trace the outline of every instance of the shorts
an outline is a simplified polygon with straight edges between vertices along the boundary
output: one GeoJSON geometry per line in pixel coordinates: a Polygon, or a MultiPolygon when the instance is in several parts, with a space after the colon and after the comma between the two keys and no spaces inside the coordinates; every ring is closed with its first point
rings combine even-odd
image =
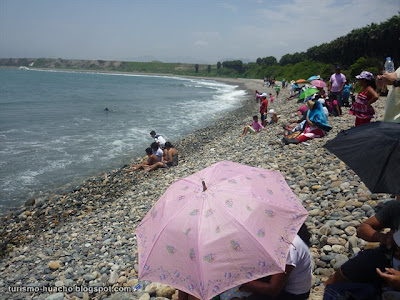
{"type": "Polygon", "coordinates": [[[376,268],[383,270],[391,265],[390,259],[381,247],[373,249],[369,249],[359,252],[357,255],[346,262],[340,267],[340,271],[345,278],[352,282],[362,282],[366,283],[377,282],[380,278],[376,271],[376,268]]]}
{"type": "Polygon", "coordinates": [[[247,125],[248,129],[248,132],[251,133],[256,133],[255,129],[251,126],[249,125],[247,125]]]}

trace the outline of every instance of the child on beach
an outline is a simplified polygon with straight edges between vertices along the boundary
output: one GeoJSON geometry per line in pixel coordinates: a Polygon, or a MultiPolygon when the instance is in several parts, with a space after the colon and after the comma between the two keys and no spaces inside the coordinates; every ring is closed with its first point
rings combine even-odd
{"type": "Polygon", "coordinates": [[[379,97],[375,90],[376,88],[376,83],[373,74],[364,70],[361,74],[356,76],[358,83],[364,90],[358,94],[356,100],[351,107],[349,113],[356,116],[355,127],[364,124],[370,123],[371,119],[373,118],[375,113],[374,108],[370,105],[375,102],[376,102],[379,97]]]}
{"type": "Polygon", "coordinates": [[[269,93],[270,99],[272,104],[274,102],[274,98],[272,94],[273,93],[269,93]]]}
{"type": "Polygon", "coordinates": [[[262,129],[265,129],[263,125],[258,121],[258,116],[253,116],[253,122],[245,127],[243,130],[242,134],[239,136],[244,136],[247,132],[254,133],[259,132],[261,128],[262,129]]]}
{"type": "Polygon", "coordinates": [[[280,88],[278,84],[276,87],[276,92],[277,98],[278,98],[280,90],[280,88]]]}
{"type": "Polygon", "coordinates": [[[275,124],[279,121],[278,120],[277,113],[273,110],[275,109],[270,109],[269,112],[270,120],[268,124],[270,125],[275,124]]]}
{"type": "Polygon", "coordinates": [[[147,158],[148,157],[146,161],[133,167],[131,170],[127,170],[127,172],[129,172],[143,168],[144,169],[157,163],[158,161],[158,160],[157,156],[153,154],[153,152],[151,148],[148,148],[144,151],[146,151],[147,158]]]}
{"type": "Polygon", "coordinates": [[[337,116],[341,117],[341,109],[339,108],[337,100],[335,99],[335,95],[331,93],[325,100],[325,104],[327,107],[330,115],[337,116]]]}

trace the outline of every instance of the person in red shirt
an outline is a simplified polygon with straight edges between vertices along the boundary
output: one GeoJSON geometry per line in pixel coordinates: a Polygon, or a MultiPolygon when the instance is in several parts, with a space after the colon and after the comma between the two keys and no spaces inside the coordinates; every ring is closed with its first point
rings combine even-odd
{"type": "Polygon", "coordinates": [[[262,101],[260,106],[261,122],[263,126],[265,126],[266,118],[265,112],[266,113],[268,109],[268,103],[267,94],[265,93],[264,92],[261,96],[262,101]]]}

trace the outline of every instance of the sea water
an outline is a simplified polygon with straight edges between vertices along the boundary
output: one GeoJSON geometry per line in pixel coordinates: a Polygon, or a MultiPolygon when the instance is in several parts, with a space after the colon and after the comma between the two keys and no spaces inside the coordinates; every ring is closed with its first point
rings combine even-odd
{"type": "Polygon", "coordinates": [[[134,159],[145,155],[145,150],[153,140],[149,134],[152,129],[164,136],[167,141],[177,141],[186,134],[211,124],[221,113],[230,111],[240,106],[247,92],[234,86],[210,80],[192,79],[163,76],[143,76],[127,74],[5,69],[0,70],[0,213],[22,204],[29,198],[70,185],[77,184],[89,177],[120,167],[134,159]]]}

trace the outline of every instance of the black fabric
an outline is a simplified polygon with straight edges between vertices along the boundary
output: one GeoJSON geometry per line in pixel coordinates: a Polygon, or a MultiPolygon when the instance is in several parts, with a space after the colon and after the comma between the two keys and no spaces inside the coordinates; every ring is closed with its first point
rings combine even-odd
{"type": "Polygon", "coordinates": [[[326,143],[324,147],[334,154],[356,172],[372,193],[383,193],[400,194],[400,123],[384,122],[372,122],[372,123],[361,125],[341,132],[332,140],[326,143]]]}
{"type": "Polygon", "coordinates": [[[376,267],[384,271],[386,267],[391,267],[391,255],[388,255],[381,247],[373,249],[369,249],[359,252],[357,255],[346,262],[339,268],[343,276],[352,282],[369,283],[377,283],[381,280],[379,276],[376,271],[376,267]]]}

